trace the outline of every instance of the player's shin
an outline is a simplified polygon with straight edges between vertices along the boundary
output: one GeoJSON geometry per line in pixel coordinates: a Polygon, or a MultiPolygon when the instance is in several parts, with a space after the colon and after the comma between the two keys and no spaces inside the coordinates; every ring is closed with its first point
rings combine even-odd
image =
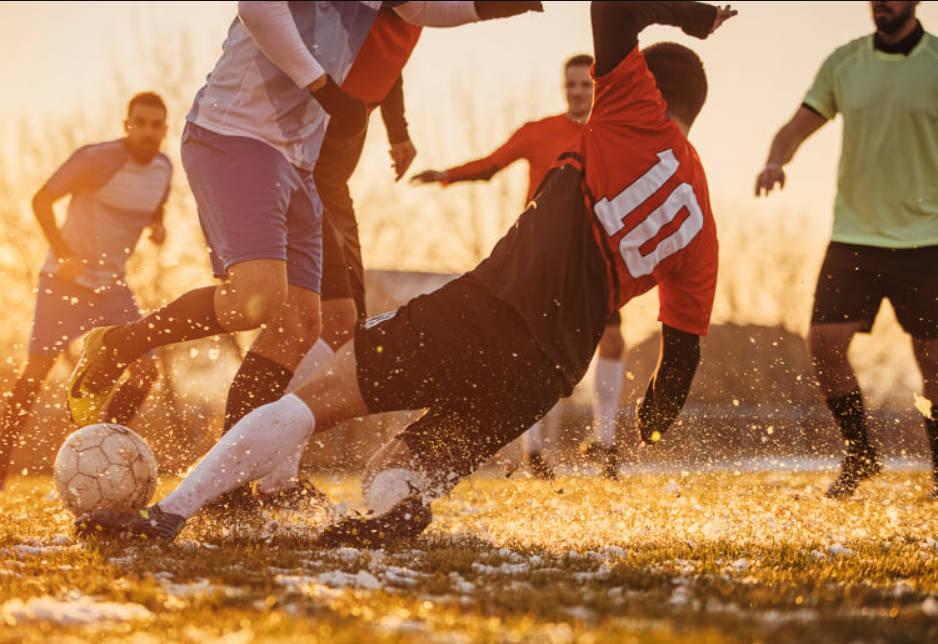
{"type": "Polygon", "coordinates": [[[288,394],[279,400],[255,409],[243,418],[227,432],[177,488],[158,505],[163,511],[188,517],[219,496],[244,484],[268,475],[281,463],[301,451],[316,425],[316,418],[304,402],[294,395],[288,394]]]}
{"type": "Polygon", "coordinates": [[[596,365],[594,405],[595,430],[597,442],[604,448],[612,448],[615,444],[615,419],[618,407],[624,375],[623,362],[619,359],[613,359],[598,357],[596,365]]]}

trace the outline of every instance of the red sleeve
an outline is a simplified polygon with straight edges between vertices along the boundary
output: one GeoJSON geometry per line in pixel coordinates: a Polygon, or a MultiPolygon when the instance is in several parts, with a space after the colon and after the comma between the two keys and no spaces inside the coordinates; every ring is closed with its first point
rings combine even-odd
{"type": "Polygon", "coordinates": [[[53,201],[57,200],[67,194],[71,194],[89,186],[96,176],[96,168],[89,148],[85,146],[74,152],[55,172],[44,185],[43,189],[53,201]]]}
{"type": "Polygon", "coordinates": [[[706,335],[709,327],[717,283],[718,262],[716,248],[716,240],[701,238],[691,254],[677,267],[658,283],[659,299],[659,321],[678,330],[697,335],[706,335]]]}
{"type": "Polygon", "coordinates": [[[503,168],[520,159],[528,156],[532,139],[530,124],[525,124],[520,128],[500,147],[488,156],[447,170],[447,179],[443,185],[461,181],[487,180],[503,168]]]}

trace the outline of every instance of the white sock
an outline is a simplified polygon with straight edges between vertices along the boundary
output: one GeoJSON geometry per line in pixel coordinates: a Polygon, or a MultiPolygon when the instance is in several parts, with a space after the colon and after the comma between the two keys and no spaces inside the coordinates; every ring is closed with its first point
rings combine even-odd
{"type": "Polygon", "coordinates": [[[328,343],[320,337],[309,350],[294,371],[294,374],[286,389],[287,392],[292,392],[307,382],[335,353],[328,343]]]}
{"type": "MultiPolygon", "coordinates": [[[[259,491],[266,494],[293,487],[298,483],[300,467],[305,448],[305,442],[302,447],[282,460],[273,471],[259,481],[258,486],[259,491]]],[[[307,382],[336,352],[320,337],[315,342],[296,369],[286,391],[291,393],[307,382]]]]}
{"type": "Polygon", "coordinates": [[[287,394],[278,401],[256,408],[235,424],[204,457],[196,467],[171,494],[159,503],[161,510],[186,517],[191,516],[206,504],[225,493],[268,474],[280,463],[302,449],[315,427],[315,417],[303,401],[293,394],[287,394]]]}
{"type": "Polygon", "coordinates": [[[616,430],[615,419],[618,409],[624,373],[624,365],[620,359],[611,359],[599,357],[596,364],[593,405],[595,437],[599,444],[608,448],[614,446],[616,430]]]}
{"type": "Polygon", "coordinates": [[[523,434],[522,441],[522,447],[525,455],[542,452],[544,443],[543,434],[543,428],[544,418],[536,422],[523,434]]]}

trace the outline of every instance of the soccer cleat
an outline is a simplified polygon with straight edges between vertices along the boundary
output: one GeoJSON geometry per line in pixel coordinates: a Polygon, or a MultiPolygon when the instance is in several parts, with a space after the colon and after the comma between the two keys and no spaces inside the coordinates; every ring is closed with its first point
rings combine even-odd
{"type": "Polygon", "coordinates": [[[258,492],[256,497],[259,505],[274,509],[297,510],[307,508],[312,504],[328,508],[332,506],[330,499],[322,492],[308,479],[302,478],[292,487],[269,493],[258,492]]]}
{"type": "Polygon", "coordinates": [[[552,467],[543,457],[540,452],[525,453],[524,460],[531,474],[538,479],[547,480],[554,480],[556,477],[552,467]]]}
{"type": "Polygon", "coordinates": [[[875,450],[871,447],[864,451],[848,452],[842,463],[840,474],[827,491],[825,496],[835,499],[843,499],[852,496],[861,482],[874,476],[882,470],[882,465],[875,450]]]}
{"type": "Polygon", "coordinates": [[[83,515],[77,518],[74,525],[78,534],[85,537],[125,537],[168,541],[172,541],[182,529],[186,521],[185,517],[165,512],[156,505],[134,511],[118,511],[100,510],[83,515]]]}
{"type": "Polygon", "coordinates": [[[85,336],[80,357],[69,378],[67,389],[67,404],[72,419],[78,426],[82,427],[99,422],[111,392],[126,365],[119,364],[108,353],[104,343],[105,336],[114,326],[92,328],[85,336]]]}
{"type": "Polygon", "coordinates": [[[416,537],[432,522],[432,512],[429,505],[424,502],[421,494],[415,493],[402,500],[385,513],[378,516],[367,516],[347,517],[328,527],[320,534],[314,543],[315,546],[325,548],[349,547],[364,548],[380,548],[392,542],[416,537]]]}

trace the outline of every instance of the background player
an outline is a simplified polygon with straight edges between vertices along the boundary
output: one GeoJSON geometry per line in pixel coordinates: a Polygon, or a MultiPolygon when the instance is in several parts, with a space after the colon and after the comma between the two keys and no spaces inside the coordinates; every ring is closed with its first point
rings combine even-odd
{"type": "MultiPolygon", "coordinates": [[[[504,168],[521,159],[527,160],[529,166],[528,185],[525,204],[529,202],[559,154],[569,149],[579,134],[589,115],[593,97],[593,83],[589,73],[594,59],[585,53],[568,58],[564,66],[564,82],[567,112],[523,124],[507,141],[490,155],[444,171],[426,170],[414,176],[411,181],[418,183],[441,183],[445,185],[465,181],[488,180],[504,168]]],[[[618,459],[615,447],[615,422],[624,373],[623,360],[625,345],[621,330],[621,316],[618,310],[610,316],[599,345],[593,400],[595,441],[589,446],[588,452],[602,462],[604,475],[614,479],[618,466],[618,459]]],[[[522,445],[525,460],[532,473],[541,478],[554,478],[553,470],[543,456],[545,426],[549,416],[534,424],[524,435],[522,445]]]]}
{"type": "MultiPolygon", "coordinates": [[[[44,381],[60,353],[67,349],[68,343],[95,326],[129,322],[140,318],[139,308],[125,280],[126,263],[144,229],[150,227],[150,239],[157,244],[164,243],[163,207],[170,188],[172,169],[169,159],[159,151],[167,130],[167,110],[161,98],[153,93],[139,93],[130,100],[124,126],[125,138],[80,148],[58,169],[33,198],[33,212],[51,248],[39,274],[34,320],[29,344],[27,364],[17,380],[0,417],[0,489],[4,483],[12,451],[30,415],[44,381]],[[59,229],[52,205],[67,194],[71,196],[64,225],[59,229]]],[[[109,401],[103,417],[93,419],[127,424],[135,415],[157,375],[156,365],[149,359],[134,363],[129,377],[109,401]]]]}
{"type": "Polygon", "coordinates": [[[678,25],[689,34],[704,38],[736,12],[695,3],[655,2],[593,2],[592,10],[596,62],[596,104],[576,151],[564,154],[525,213],[478,268],[428,295],[418,297],[394,312],[370,319],[327,365],[295,393],[250,412],[225,435],[175,491],[155,506],[135,513],[97,512],[78,520],[78,529],[174,538],[188,517],[222,493],[267,474],[283,457],[302,449],[312,433],[353,417],[394,410],[426,408],[427,412],[377,453],[365,473],[365,497],[375,517],[346,519],[323,533],[321,544],[381,542],[386,537],[416,535],[430,522],[429,501],[443,494],[549,410],[585,374],[608,315],[631,298],[658,285],[663,327],[661,359],[638,412],[638,426],[644,440],[655,443],[674,420],[686,399],[699,359],[699,334],[706,332],[716,284],[717,240],[702,166],[686,135],[706,98],[706,78],[699,57],[683,46],[666,43],[639,52],[636,35],[653,22],[678,25]]]}
{"type": "Polygon", "coordinates": [[[776,185],[785,186],[784,168],[803,141],[840,112],[843,117],[843,137],[832,238],[819,274],[808,340],[821,390],[842,434],[846,451],[841,470],[827,494],[835,498],[851,496],[860,482],[882,470],[880,460],[868,437],[866,413],[856,377],[848,359],[848,348],[855,333],[869,332],[883,299],[888,297],[904,330],[910,334],[932,413],[925,418],[938,496],[938,291],[938,114],[938,38],[925,32],[915,15],[917,2],[879,1],[870,3],[876,32],[840,47],[826,59],[793,118],[776,133],[765,167],[756,180],[756,194],[768,194],[776,185]]]}

